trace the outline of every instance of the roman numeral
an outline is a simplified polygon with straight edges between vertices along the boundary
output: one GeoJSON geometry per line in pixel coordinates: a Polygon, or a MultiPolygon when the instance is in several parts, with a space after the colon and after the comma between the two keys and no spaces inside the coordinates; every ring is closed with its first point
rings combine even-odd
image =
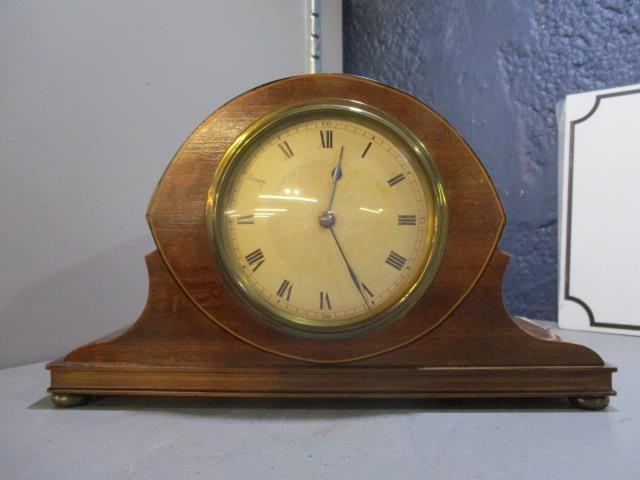
{"type": "Polygon", "coordinates": [[[398,270],[402,269],[406,262],[406,258],[403,257],[397,253],[393,251],[391,251],[387,258],[385,262],[386,263],[394,268],[398,270]]]}
{"type": "Polygon", "coordinates": [[[374,295],[367,286],[363,283],[361,283],[361,285],[365,292],[371,297],[375,296],[374,295]]]}
{"type": "Polygon", "coordinates": [[[245,256],[247,263],[251,266],[255,265],[252,270],[255,272],[265,261],[265,258],[261,250],[262,249],[257,249],[245,256]]]}
{"type": "Polygon", "coordinates": [[[280,149],[281,149],[287,159],[291,158],[294,154],[291,148],[287,142],[288,141],[284,141],[278,144],[278,145],[280,149]]]}
{"type": "Polygon", "coordinates": [[[286,295],[286,300],[289,301],[290,299],[292,289],[292,285],[289,281],[285,279],[282,283],[280,287],[277,292],[277,295],[282,298],[284,298],[285,293],[286,295]]]}
{"type": "Polygon", "coordinates": [[[371,143],[370,141],[364,150],[361,156],[361,158],[365,158],[366,155],[372,145],[372,141],[371,143]]]}
{"type": "Polygon", "coordinates": [[[237,217],[237,224],[241,225],[250,224],[254,224],[254,216],[255,215],[251,214],[250,215],[246,215],[237,217]]]}
{"type": "Polygon", "coordinates": [[[329,130],[323,131],[321,129],[320,134],[321,140],[321,144],[322,148],[333,148],[333,130],[329,130]]]}
{"type": "Polygon", "coordinates": [[[405,175],[402,173],[400,173],[400,174],[388,180],[387,183],[390,185],[388,186],[393,186],[402,181],[405,179],[405,175]]]}
{"type": "Polygon", "coordinates": [[[398,215],[398,225],[416,225],[416,215],[398,215]]]}
{"type": "Polygon", "coordinates": [[[320,295],[320,309],[324,311],[325,307],[330,310],[332,309],[332,308],[328,292],[322,292],[321,290],[320,295]]]}

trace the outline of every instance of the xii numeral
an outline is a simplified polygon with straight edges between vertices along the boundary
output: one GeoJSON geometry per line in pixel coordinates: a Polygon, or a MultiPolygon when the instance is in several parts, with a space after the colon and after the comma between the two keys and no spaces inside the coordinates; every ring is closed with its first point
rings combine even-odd
{"type": "Polygon", "coordinates": [[[292,150],[287,141],[284,141],[278,144],[278,145],[284,154],[286,158],[287,159],[288,159],[294,156],[294,154],[292,150]]]}
{"type": "Polygon", "coordinates": [[[323,310],[325,309],[332,310],[332,308],[328,292],[322,292],[321,290],[320,295],[320,309],[323,310]]]}
{"type": "Polygon", "coordinates": [[[252,270],[254,272],[265,262],[265,258],[261,250],[262,249],[257,249],[245,256],[245,259],[250,267],[253,267],[252,270]]]}
{"type": "Polygon", "coordinates": [[[289,301],[291,296],[292,289],[292,285],[289,281],[285,279],[282,283],[277,292],[277,295],[281,298],[285,298],[285,294],[286,296],[286,300],[289,301]]]}
{"type": "Polygon", "coordinates": [[[320,134],[321,140],[321,144],[322,148],[333,148],[333,130],[329,130],[323,131],[321,129],[320,134]]]}

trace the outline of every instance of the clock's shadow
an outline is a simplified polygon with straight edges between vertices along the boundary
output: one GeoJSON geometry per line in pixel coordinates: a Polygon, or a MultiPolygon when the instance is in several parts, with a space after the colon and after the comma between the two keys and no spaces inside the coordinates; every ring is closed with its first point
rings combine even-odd
{"type": "MultiPolygon", "coordinates": [[[[285,418],[327,418],[395,414],[425,412],[453,413],[466,411],[477,412],[538,412],[542,411],[559,412],[584,412],[571,406],[567,398],[462,399],[282,399],[260,398],[215,398],[106,396],[93,398],[89,403],[71,409],[86,411],[165,411],[175,414],[256,419],[272,417],[285,418]]],[[[47,395],[29,406],[28,409],[58,409],[47,395]]]]}

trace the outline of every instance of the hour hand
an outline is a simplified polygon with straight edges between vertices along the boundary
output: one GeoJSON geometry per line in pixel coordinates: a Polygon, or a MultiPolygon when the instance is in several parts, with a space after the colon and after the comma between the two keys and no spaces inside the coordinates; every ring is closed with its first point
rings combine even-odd
{"type": "Polygon", "coordinates": [[[336,189],[337,181],[342,177],[342,173],[341,166],[343,156],[344,146],[341,146],[338,161],[336,165],[332,171],[332,188],[329,201],[329,204],[327,208],[327,212],[331,211],[336,189]]]}

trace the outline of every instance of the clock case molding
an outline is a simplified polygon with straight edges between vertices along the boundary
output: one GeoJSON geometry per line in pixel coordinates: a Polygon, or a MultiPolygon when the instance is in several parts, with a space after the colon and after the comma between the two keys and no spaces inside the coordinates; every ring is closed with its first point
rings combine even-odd
{"type": "Polygon", "coordinates": [[[577,397],[584,408],[603,408],[613,392],[611,378],[615,368],[585,346],[564,342],[544,328],[509,315],[502,301],[502,279],[509,257],[496,248],[506,220],[500,200],[483,165],[458,133],[441,117],[418,100],[398,90],[370,80],[340,74],[316,74],[293,77],[266,84],[233,99],[207,118],[186,140],[165,171],[149,204],[147,219],[158,249],[145,257],[149,273],[149,294],[143,313],[130,328],[74,350],[48,365],[54,402],[72,406],[92,395],[151,395],[237,397],[577,397]],[[258,319],[231,293],[212,257],[207,231],[206,210],[209,190],[216,165],[236,138],[256,121],[275,110],[292,105],[330,99],[344,99],[362,102],[396,118],[413,132],[431,154],[445,190],[449,221],[446,247],[439,269],[428,290],[406,314],[381,328],[356,337],[326,340],[291,336],[258,319]]]}

